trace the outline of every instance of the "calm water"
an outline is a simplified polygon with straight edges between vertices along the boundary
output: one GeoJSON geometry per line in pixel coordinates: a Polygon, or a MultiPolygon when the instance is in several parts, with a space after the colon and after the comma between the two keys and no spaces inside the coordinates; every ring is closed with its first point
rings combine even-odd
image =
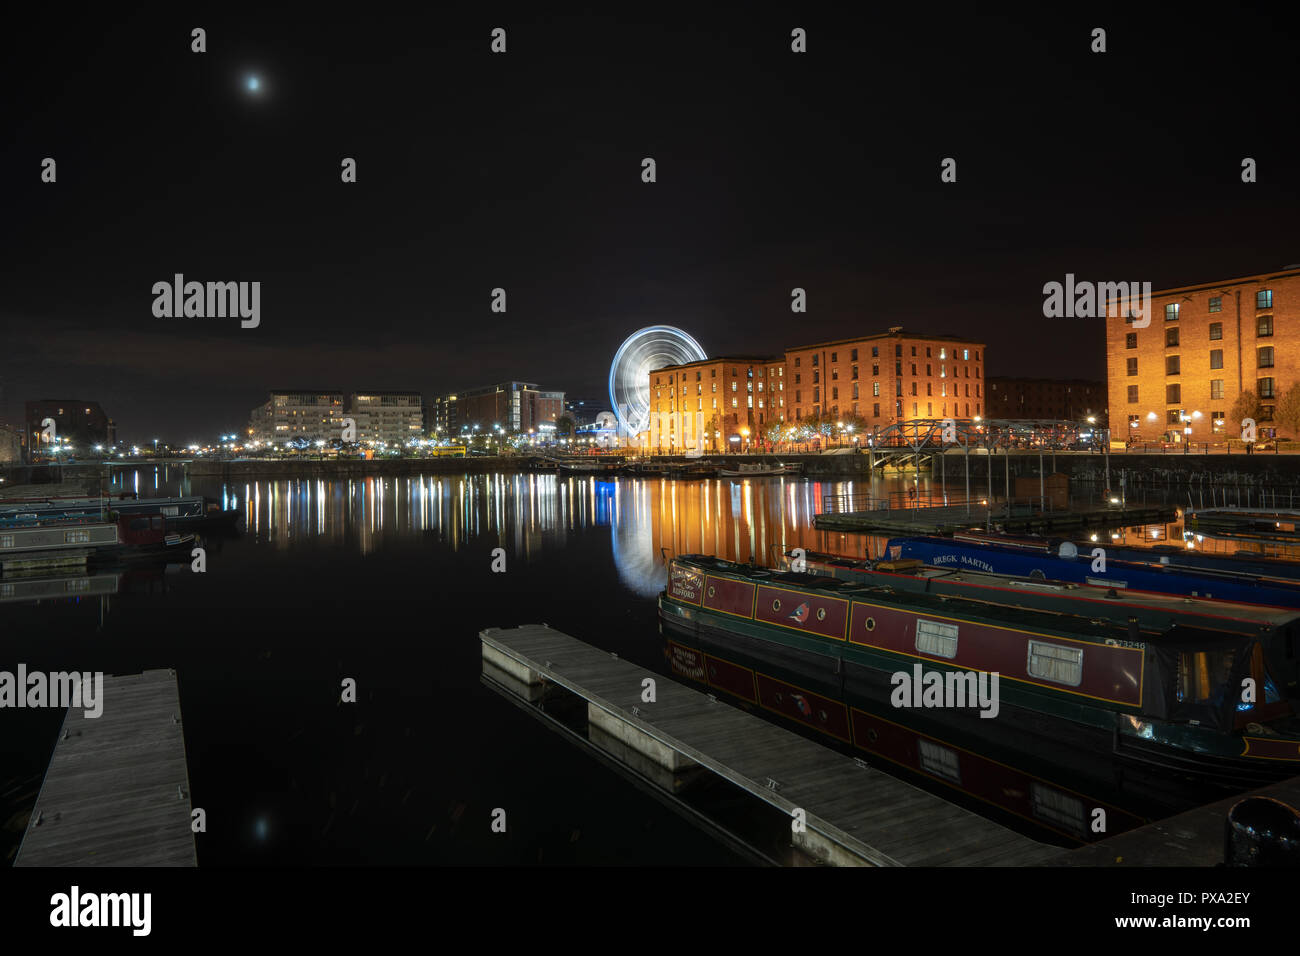
{"type": "MultiPolygon", "coordinates": [[[[175,468],[120,473],[117,484],[147,494],[202,493],[238,506],[246,517],[238,537],[207,540],[208,572],[194,575],[186,563],[124,574],[108,596],[0,606],[0,669],[104,671],[109,674],[172,666],[179,674],[193,802],[207,811],[209,830],[198,838],[200,865],[247,863],[728,863],[742,860],[481,684],[478,633],[483,627],[542,622],[665,674],[654,599],[664,582],[661,549],[701,550],[746,559],[783,547],[826,545],[809,527],[820,495],[854,488],[785,480],[677,483],[525,475],[187,485],[175,468]],[[359,703],[338,704],[344,677],[358,681],[359,703]],[[497,806],[507,811],[508,834],[491,834],[489,816],[497,806]],[[507,572],[492,573],[492,550],[507,551],[507,572]]],[[[0,791],[3,851],[11,860],[62,721],[59,711],[6,710],[0,791]]]]}
{"type": "MultiPolygon", "coordinates": [[[[862,483],[789,480],[677,482],[507,475],[352,480],[283,480],[234,485],[187,483],[178,472],[151,468],[121,473],[117,483],[145,494],[202,493],[239,508],[244,517],[238,536],[207,540],[208,573],[194,575],[186,564],[123,574],[103,597],[0,605],[0,669],[103,671],[112,674],[169,666],[178,670],[194,806],[206,809],[209,831],[198,837],[200,865],[251,864],[447,863],[725,864],[744,860],[480,682],[479,631],[485,627],[542,622],[652,670],[668,674],[655,608],[666,553],[699,552],[769,564],[775,551],[798,547],[866,556],[869,539],[811,530],[822,496],[868,492],[862,483]],[[358,703],[339,704],[340,683],[349,676],[358,683],[358,703]],[[507,810],[507,834],[490,832],[493,809],[507,810]],[[494,548],[506,551],[507,572],[491,572],[494,548]]],[[[4,764],[0,771],[0,850],[11,860],[62,721],[58,711],[7,710],[3,716],[4,764]]],[[[902,479],[877,483],[873,495],[905,488],[902,479]]]]}

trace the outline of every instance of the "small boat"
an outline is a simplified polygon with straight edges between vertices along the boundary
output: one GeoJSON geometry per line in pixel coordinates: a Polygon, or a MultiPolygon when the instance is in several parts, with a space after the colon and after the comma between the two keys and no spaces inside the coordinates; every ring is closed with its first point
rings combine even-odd
{"type": "Polygon", "coordinates": [[[1243,634],[1179,624],[1135,629],[1111,620],[1045,612],[887,586],[869,586],[816,575],[791,573],[739,564],[704,555],[680,555],[669,560],[667,588],[659,595],[660,620],[667,631],[708,638],[741,650],[763,641],[781,658],[835,670],[848,693],[897,707],[938,707],[964,716],[977,731],[985,715],[1036,735],[1042,747],[1067,745],[1106,756],[1141,772],[1184,776],[1228,789],[1262,785],[1300,773],[1300,691],[1300,634],[1295,620],[1258,634],[1243,634]],[[985,708],[985,691],[980,689],[978,710],[973,704],[981,673],[993,687],[994,713],[985,708]],[[935,692],[933,702],[919,700],[922,686],[935,692]]]}
{"type": "Polygon", "coordinates": [[[734,468],[719,468],[718,475],[725,477],[765,477],[780,476],[790,474],[797,470],[779,462],[774,463],[762,462],[741,462],[734,468]]]}

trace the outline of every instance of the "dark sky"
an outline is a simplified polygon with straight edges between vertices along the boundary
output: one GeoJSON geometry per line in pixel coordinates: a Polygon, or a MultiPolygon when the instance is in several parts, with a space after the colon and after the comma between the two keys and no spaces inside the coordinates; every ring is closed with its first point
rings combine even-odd
{"type": "Polygon", "coordinates": [[[1042,285],[1070,273],[1093,281],[1150,280],[1156,288],[1259,272],[1300,261],[1294,38],[1274,16],[1240,7],[1180,8],[1167,17],[1082,8],[1006,17],[987,4],[956,15],[918,3],[912,20],[799,4],[726,13],[645,3],[588,15],[467,9],[304,6],[294,10],[159,7],[133,12],[119,4],[6,26],[0,148],[0,419],[18,422],[26,398],[76,397],[100,400],[126,439],[202,440],[241,426],[270,387],[407,388],[430,394],[517,377],[601,400],[612,352],[636,327],[664,321],[690,330],[710,354],[781,351],[785,346],[884,330],[892,325],[986,340],[989,374],[1104,378],[1100,320],[1042,318],[1042,285]],[[154,318],[151,286],[179,272],[194,280],[262,282],[261,327],[244,331],[236,319],[154,318]],[[808,314],[789,313],[791,287],[808,290],[808,314]],[[507,29],[508,53],[489,54],[490,30],[507,29]],[[809,53],[790,53],[792,27],[808,30],[809,53]],[[1090,54],[1090,30],[1107,28],[1108,53],[1090,54]],[[507,289],[508,313],[489,312],[490,289],[507,289]],[[940,160],[957,158],[958,183],[940,183],[940,160]],[[358,183],[340,183],[342,157],[358,160],[358,183]],[[1256,158],[1260,182],[1241,184],[1240,161],[1256,158]],[[190,53],[190,30],[206,28],[208,53],[190,53]],[[57,184],[39,182],[43,157],[57,159],[57,184]],[[658,183],[640,182],[644,156],[658,161],[658,183]],[[251,72],[265,85],[257,97],[242,87],[251,72]]]}

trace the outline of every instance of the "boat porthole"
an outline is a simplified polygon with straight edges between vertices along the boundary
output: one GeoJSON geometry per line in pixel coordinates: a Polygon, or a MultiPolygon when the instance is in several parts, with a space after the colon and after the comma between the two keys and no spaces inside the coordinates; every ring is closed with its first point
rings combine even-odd
{"type": "Polygon", "coordinates": [[[715,589],[712,585],[707,590],[707,596],[711,598],[715,595],[715,589]]]}
{"type": "Polygon", "coordinates": [[[878,739],[878,732],[874,729],[869,729],[867,734],[869,741],[874,742],[878,739]]]}
{"type": "Polygon", "coordinates": [[[772,601],[772,607],[773,611],[779,611],[781,607],[781,603],[778,599],[772,601]]]}
{"type": "Polygon", "coordinates": [[[820,718],[823,723],[828,721],[828,716],[827,711],[823,710],[818,713],[820,718]]]}
{"type": "Polygon", "coordinates": [[[817,612],[817,619],[820,621],[824,620],[826,616],[826,610],[823,608],[819,608],[817,612]]]}
{"type": "Polygon", "coordinates": [[[876,625],[876,623],[873,617],[867,617],[865,624],[867,631],[873,631],[876,625]]]}

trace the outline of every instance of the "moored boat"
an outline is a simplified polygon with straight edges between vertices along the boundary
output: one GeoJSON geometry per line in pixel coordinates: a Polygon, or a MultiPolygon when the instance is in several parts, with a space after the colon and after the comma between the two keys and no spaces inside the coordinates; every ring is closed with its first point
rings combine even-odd
{"type": "Polygon", "coordinates": [[[0,569],[5,572],[36,567],[137,559],[186,551],[195,539],[194,533],[181,533],[168,527],[168,518],[162,515],[120,515],[114,521],[85,516],[31,523],[0,529],[0,569]]]}
{"type": "Polygon", "coordinates": [[[889,560],[916,559],[926,565],[953,567],[1046,580],[1079,583],[1300,609],[1300,581],[1266,579],[1254,574],[1213,568],[1195,568],[1127,561],[1106,555],[1104,545],[1082,548],[1070,542],[1062,542],[1053,549],[1028,546],[1021,540],[998,542],[928,536],[890,538],[886,550],[889,560]]]}
{"type": "MultiPolygon", "coordinates": [[[[695,554],[670,559],[668,586],[658,600],[663,626],[679,633],[706,636],[742,649],[764,640],[776,655],[840,668],[848,692],[895,703],[900,674],[913,685],[952,690],[980,674],[999,676],[995,719],[1039,736],[1043,746],[1068,745],[1107,753],[1144,771],[1186,776],[1230,788],[1267,782],[1300,772],[1300,722],[1294,712],[1300,649],[1295,623],[1257,634],[1242,634],[1180,624],[1137,629],[1109,620],[1050,613],[892,587],[859,585],[822,576],[774,571],[695,554]]],[[[953,710],[979,722],[968,703],[953,710]]]]}
{"type": "Polygon", "coordinates": [[[734,468],[721,467],[718,471],[719,475],[725,477],[765,477],[780,476],[794,473],[798,470],[780,462],[741,462],[734,468]]]}

